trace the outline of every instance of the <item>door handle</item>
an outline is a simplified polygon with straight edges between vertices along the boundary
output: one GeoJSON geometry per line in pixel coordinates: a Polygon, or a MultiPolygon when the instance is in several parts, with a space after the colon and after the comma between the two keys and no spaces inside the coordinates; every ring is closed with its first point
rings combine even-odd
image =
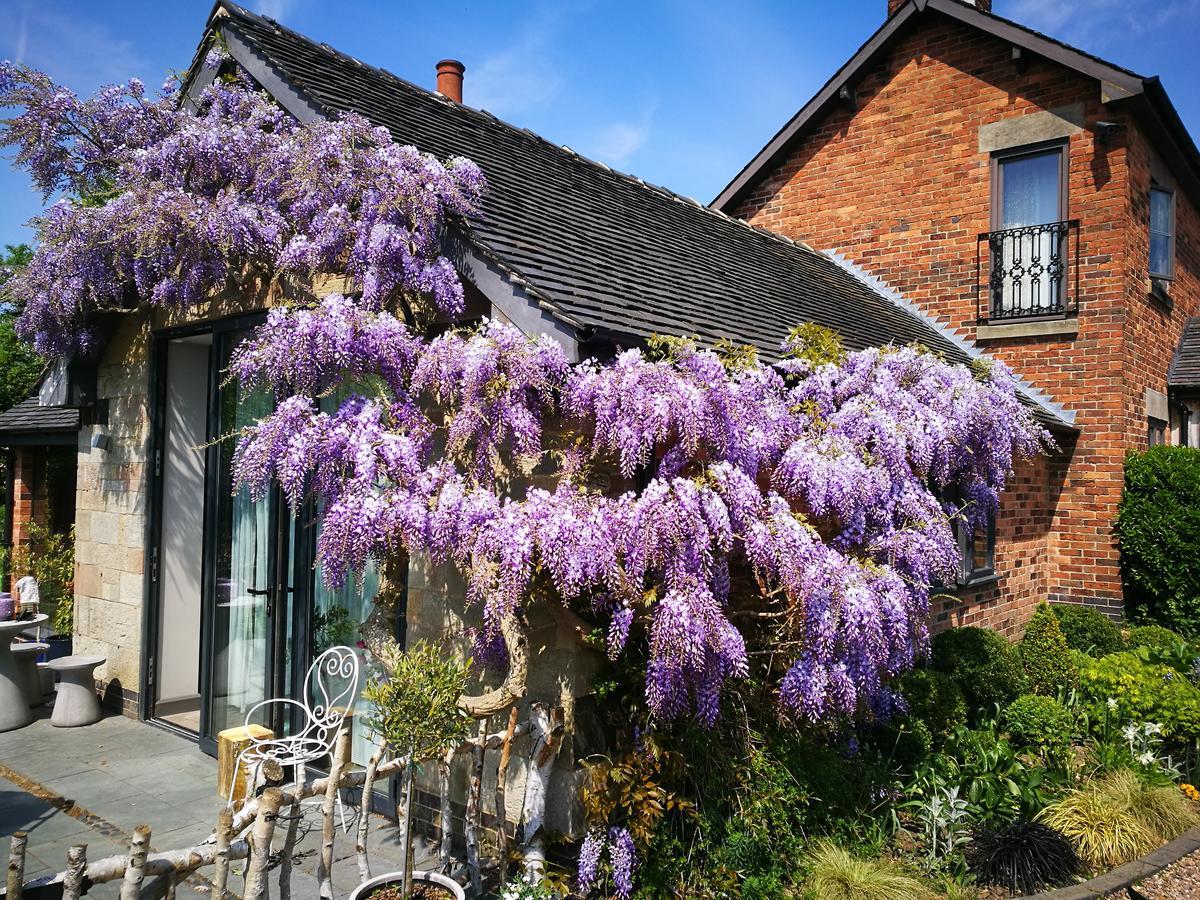
{"type": "Polygon", "coordinates": [[[253,596],[267,596],[271,593],[269,589],[247,589],[246,593],[253,596]]]}

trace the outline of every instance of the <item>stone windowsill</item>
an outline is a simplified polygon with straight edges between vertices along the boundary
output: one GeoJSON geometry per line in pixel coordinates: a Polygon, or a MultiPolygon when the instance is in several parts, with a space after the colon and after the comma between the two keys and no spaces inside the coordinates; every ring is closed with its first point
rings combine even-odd
{"type": "Polygon", "coordinates": [[[981,324],[976,327],[976,341],[983,341],[1016,338],[1049,337],[1059,337],[1074,338],[1079,332],[1079,323],[1077,318],[1065,318],[1048,320],[1017,322],[993,325],[981,324]]]}

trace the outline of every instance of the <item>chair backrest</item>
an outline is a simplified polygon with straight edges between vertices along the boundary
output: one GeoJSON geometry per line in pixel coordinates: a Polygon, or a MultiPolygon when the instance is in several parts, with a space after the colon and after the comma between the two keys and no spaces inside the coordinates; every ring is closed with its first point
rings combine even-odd
{"type": "Polygon", "coordinates": [[[335,646],[326,650],[315,659],[306,674],[305,689],[305,702],[314,725],[320,729],[336,729],[349,710],[353,709],[358,697],[361,666],[358,654],[353,648],[345,646],[335,646]]]}

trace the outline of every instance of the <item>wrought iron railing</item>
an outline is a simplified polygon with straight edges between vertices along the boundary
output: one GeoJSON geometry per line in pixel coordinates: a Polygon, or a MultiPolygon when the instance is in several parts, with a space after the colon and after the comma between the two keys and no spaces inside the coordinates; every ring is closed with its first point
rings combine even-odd
{"type": "Polygon", "coordinates": [[[980,322],[1008,321],[1069,315],[1077,311],[1079,278],[1079,220],[1070,220],[1041,225],[1021,227],[979,234],[977,241],[977,312],[980,322]],[[983,258],[986,244],[986,270],[983,258]]]}

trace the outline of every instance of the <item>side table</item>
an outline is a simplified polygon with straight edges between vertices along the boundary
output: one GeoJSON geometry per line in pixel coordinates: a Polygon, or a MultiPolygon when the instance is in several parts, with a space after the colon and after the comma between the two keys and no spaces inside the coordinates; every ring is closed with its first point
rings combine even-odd
{"type": "Polygon", "coordinates": [[[23,687],[27,701],[30,707],[40,707],[44,701],[44,696],[42,690],[42,681],[37,664],[37,656],[50,648],[48,644],[34,642],[12,643],[10,650],[17,665],[19,680],[23,687]]]}
{"type": "Polygon", "coordinates": [[[106,661],[104,656],[83,656],[73,655],[49,661],[46,665],[59,674],[59,683],[50,723],[58,727],[78,727],[92,724],[101,718],[101,712],[95,688],[94,669],[106,661]]]}

